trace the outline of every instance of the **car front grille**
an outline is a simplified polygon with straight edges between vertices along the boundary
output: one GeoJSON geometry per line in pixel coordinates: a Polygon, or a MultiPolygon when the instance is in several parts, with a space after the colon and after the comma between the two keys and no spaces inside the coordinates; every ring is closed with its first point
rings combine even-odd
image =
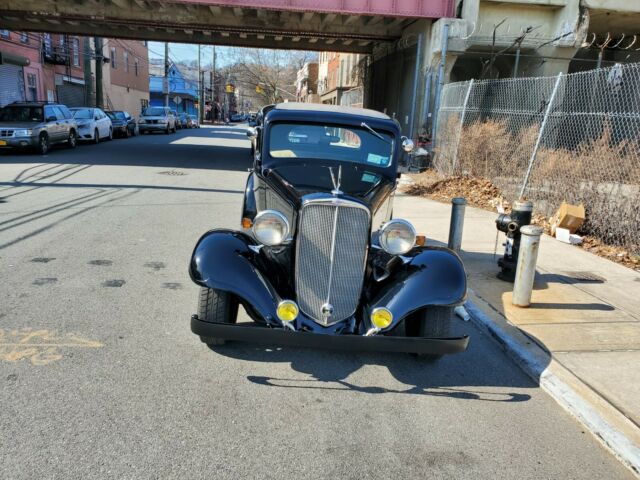
{"type": "Polygon", "coordinates": [[[295,278],[297,298],[301,311],[314,320],[324,325],[330,325],[351,316],[357,308],[362,288],[370,227],[370,216],[367,208],[358,203],[334,198],[309,202],[303,205],[299,218],[296,253],[296,274],[295,278]]]}
{"type": "Polygon", "coordinates": [[[0,138],[9,138],[14,136],[14,130],[13,130],[4,129],[0,130],[0,138]]]}

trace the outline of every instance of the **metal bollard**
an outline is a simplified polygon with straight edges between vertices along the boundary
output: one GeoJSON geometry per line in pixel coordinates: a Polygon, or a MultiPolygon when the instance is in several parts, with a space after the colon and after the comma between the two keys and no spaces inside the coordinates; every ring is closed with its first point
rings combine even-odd
{"type": "Polygon", "coordinates": [[[458,252],[461,250],[462,237],[464,222],[464,218],[466,203],[466,199],[461,197],[452,198],[451,204],[452,203],[450,226],[448,241],[448,248],[458,252]]]}
{"type": "Polygon", "coordinates": [[[520,248],[516,270],[514,286],[512,298],[512,304],[521,307],[528,307],[530,304],[535,275],[537,258],[539,249],[540,239],[543,232],[543,228],[530,225],[522,226],[520,230],[521,235],[520,248]]]}

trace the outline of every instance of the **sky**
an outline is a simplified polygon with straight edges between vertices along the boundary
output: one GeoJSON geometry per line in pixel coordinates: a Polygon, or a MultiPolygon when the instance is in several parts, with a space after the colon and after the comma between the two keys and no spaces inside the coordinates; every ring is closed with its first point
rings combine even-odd
{"type": "MultiPolygon", "coordinates": [[[[191,44],[169,43],[169,59],[175,62],[187,62],[192,60],[197,61],[198,55],[198,44],[191,44]]],[[[149,41],[149,57],[152,59],[162,59],[164,56],[164,42],[159,42],[149,41]]],[[[216,46],[216,67],[224,67],[228,62],[228,47],[216,46]]],[[[211,45],[203,45],[201,48],[201,59],[202,65],[210,65],[212,60],[213,48],[211,45]]]]}

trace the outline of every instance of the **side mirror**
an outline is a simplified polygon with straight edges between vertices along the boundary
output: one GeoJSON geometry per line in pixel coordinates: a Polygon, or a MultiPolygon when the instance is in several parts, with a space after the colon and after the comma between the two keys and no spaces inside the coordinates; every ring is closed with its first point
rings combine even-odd
{"type": "Polygon", "coordinates": [[[413,141],[405,136],[401,136],[402,144],[402,149],[407,153],[411,153],[414,149],[414,145],[413,141]]]}
{"type": "Polygon", "coordinates": [[[46,122],[53,122],[57,121],[57,117],[52,115],[53,116],[49,116],[46,118],[46,122]]]}
{"type": "Polygon", "coordinates": [[[249,129],[248,129],[246,133],[247,137],[251,139],[255,139],[257,136],[257,132],[255,129],[251,128],[249,129]]]}

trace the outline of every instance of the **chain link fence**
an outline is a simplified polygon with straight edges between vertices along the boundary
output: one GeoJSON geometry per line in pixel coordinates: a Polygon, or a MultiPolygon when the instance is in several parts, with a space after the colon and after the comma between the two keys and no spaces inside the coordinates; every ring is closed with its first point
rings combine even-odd
{"type": "Polygon", "coordinates": [[[550,216],[562,202],[586,205],[587,219],[582,230],[608,244],[622,246],[635,253],[640,252],[640,64],[617,65],[610,68],[553,77],[525,78],[461,82],[449,84],[443,88],[441,104],[437,117],[435,168],[446,175],[466,175],[488,178],[499,188],[507,200],[511,201],[522,196],[533,201],[537,212],[550,216]]]}

